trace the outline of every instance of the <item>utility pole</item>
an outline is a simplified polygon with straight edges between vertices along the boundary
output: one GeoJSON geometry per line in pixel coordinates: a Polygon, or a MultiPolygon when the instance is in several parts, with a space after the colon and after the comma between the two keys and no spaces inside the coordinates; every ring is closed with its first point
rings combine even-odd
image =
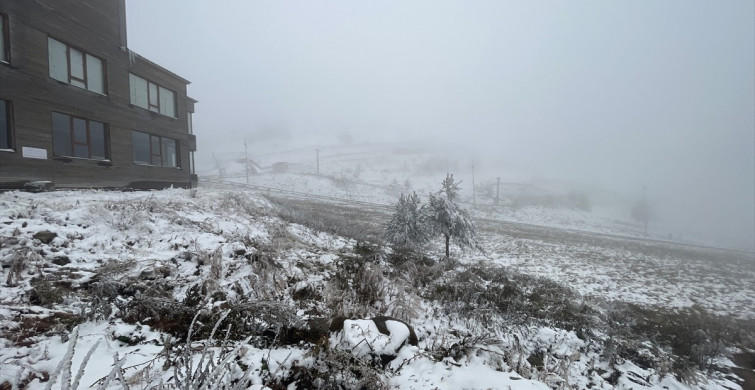
{"type": "Polygon", "coordinates": [[[643,213],[644,219],[644,234],[647,235],[648,224],[650,216],[649,215],[649,206],[647,202],[646,189],[647,189],[644,182],[643,183],[643,189],[642,187],[643,194],[643,198],[642,200],[644,208],[644,215],[643,213]]]}
{"type": "Polygon", "coordinates": [[[499,205],[500,187],[500,177],[497,177],[497,188],[495,204],[497,206],[499,205]]]}
{"type": "Polygon", "coordinates": [[[473,208],[476,208],[476,201],[475,182],[474,169],[474,165],[472,165],[472,182],[473,200],[473,208]]]}
{"type": "Polygon", "coordinates": [[[319,163],[319,154],[320,150],[319,149],[315,149],[316,153],[316,174],[318,175],[320,174],[319,163]]]}
{"type": "Polygon", "coordinates": [[[249,176],[248,157],[248,150],[246,138],[245,136],[244,140],[245,154],[245,166],[246,180],[246,184],[249,185],[249,176]]]}

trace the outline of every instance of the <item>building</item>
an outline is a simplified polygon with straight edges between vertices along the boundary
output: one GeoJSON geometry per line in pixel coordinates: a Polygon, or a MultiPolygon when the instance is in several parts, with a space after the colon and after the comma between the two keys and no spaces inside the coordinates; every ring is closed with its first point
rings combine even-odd
{"type": "Polygon", "coordinates": [[[193,154],[196,149],[196,140],[192,128],[192,115],[196,101],[187,96],[188,81],[127,49],[125,0],[0,0],[0,182],[0,189],[20,188],[42,183],[60,188],[127,188],[140,189],[197,186],[197,177],[194,173],[193,154]]]}

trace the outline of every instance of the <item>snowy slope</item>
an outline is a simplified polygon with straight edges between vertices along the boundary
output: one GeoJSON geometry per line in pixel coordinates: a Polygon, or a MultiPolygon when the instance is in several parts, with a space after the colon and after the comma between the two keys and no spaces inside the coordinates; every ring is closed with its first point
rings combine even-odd
{"type": "Polygon", "coordinates": [[[647,234],[642,224],[631,219],[630,209],[638,194],[632,198],[587,183],[574,183],[544,179],[541,173],[531,172],[506,162],[465,155],[460,152],[441,151],[398,144],[290,145],[295,143],[255,143],[248,155],[251,169],[247,179],[244,153],[215,156],[214,162],[199,171],[201,179],[219,179],[258,186],[385,204],[393,204],[400,193],[415,191],[422,195],[437,190],[446,173],[452,173],[462,184],[464,201],[474,210],[477,216],[508,221],[601,232],[727,247],[755,251],[755,238],[744,234],[733,236],[695,224],[694,219],[681,221],[668,218],[661,213],[651,222],[647,234]],[[283,162],[289,167],[287,173],[273,173],[272,164],[283,162]],[[581,196],[587,201],[584,205],[578,202],[581,196]]]}
{"type": "MultiPolygon", "coordinates": [[[[11,192],[0,194],[0,260],[3,266],[0,293],[0,382],[31,389],[43,389],[61,366],[54,388],[75,380],[79,367],[84,367],[80,389],[110,381],[106,388],[176,386],[198,367],[224,367],[212,385],[232,384],[247,378],[249,389],[326,386],[422,389],[492,388],[541,389],[555,388],[648,389],[674,388],[741,389],[735,378],[723,372],[734,363],[717,354],[711,371],[691,370],[685,384],[660,368],[663,360],[674,358],[669,349],[648,339],[640,345],[630,335],[614,334],[603,318],[613,312],[611,300],[685,307],[689,299],[663,289],[663,276],[625,282],[605,269],[587,268],[575,262],[569,267],[590,282],[573,291],[496,266],[513,266],[535,276],[558,272],[553,266],[579,256],[567,246],[559,247],[485,233],[483,238],[488,254],[455,252],[459,262],[435,263],[401,263],[347,238],[285,221],[276,205],[257,193],[205,189],[143,192],[64,191],[38,194],[11,192]],[[327,335],[324,341],[306,340],[311,321],[339,315],[355,318],[350,327],[327,335]],[[365,319],[387,314],[411,323],[419,339],[417,347],[406,343],[406,328],[394,320],[390,337],[376,332],[365,319]],[[527,304],[502,311],[485,302],[496,302],[494,286],[527,304]],[[641,290],[632,283],[657,284],[639,296],[585,287],[603,283],[612,288],[641,290]],[[576,315],[584,326],[566,330],[577,322],[560,317],[561,309],[582,306],[590,316],[576,315]],[[227,324],[232,324],[227,343],[208,340],[211,328],[225,313],[231,313],[219,326],[215,340],[223,340],[227,324]],[[613,336],[640,356],[655,355],[644,360],[610,349],[613,336]],[[384,366],[370,360],[373,353],[397,353],[397,357],[384,366]],[[185,344],[186,330],[197,312],[193,341],[185,344]],[[57,234],[47,243],[33,236],[43,230],[57,234]],[[531,319],[516,313],[542,303],[531,319]],[[565,293],[569,298],[545,297],[553,291],[565,293]],[[491,301],[476,301],[489,292],[491,301]]],[[[744,318],[753,317],[751,274],[741,278],[741,295],[720,293],[709,308],[727,315],[726,307],[749,311],[744,318]]],[[[707,282],[711,286],[722,283],[713,272],[707,282]]],[[[570,284],[575,273],[556,278],[570,284]]],[[[645,257],[650,270],[658,258],[645,257]]]]}

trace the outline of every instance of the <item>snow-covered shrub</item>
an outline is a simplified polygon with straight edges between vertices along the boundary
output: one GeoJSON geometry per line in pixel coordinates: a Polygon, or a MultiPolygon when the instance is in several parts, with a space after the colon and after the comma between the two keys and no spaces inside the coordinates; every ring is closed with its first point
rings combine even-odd
{"type": "Polygon", "coordinates": [[[449,273],[428,288],[426,294],[426,298],[438,302],[442,305],[445,315],[456,316],[464,318],[475,317],[482,314],[486,311],[490,311],[490,304],[484,300],[484,295],[485,287],[483,279],[474,273],[467,271],[455,273],[449,273]]]}
{"type": "Polygon", "coordinates": [[[422,205],[418,195],[415,192],[409,195],[401,194],[395,206],[395,210],[385,227],[385,231],[384,238],[398,250],[409,250],[420,251],[429,240],[429,230],[425,216],[422,212],[422,205]]]}
{"type": "Polygon", "coordinates": [[[41,337],[48,337],[57,336],[66,337],[69,332],[76,326],[87,320],[85,318],[76,313],[69,313],[61,311],[35,317],[26,317],[19,320],[17,324],[9,329],[4,329],[0,330],[0,336],[11,340],[18,345],[29,345],[34,344],[34,340],[38,340],[41,337]]]}
{"type": "Polygon", "coordinates": [[[324,342],[317,344],[306,353],[304,361],[294,362],[288,372],[278,377],[270,376],[265,382],[270,388],[287,388],[293,384],[298,388],[315,389],[363,389],[386,390],[390,388],[386,373],[382,366],[369,359],[358,359],[349,351],[339,348],[330,348],[326,339],[324,342]]]}
{"type": "Polygon", "coordinates": [[[140,296],[123,303],[119,303],[119,308],[122,314],[122,317],[125,322],[134,324],[139,323],[148,325],[157,330],[159,330],[177,337],[184,337],[188,332],[189,325],[195,313],[194,309],[172,299],[158,298],[146,296],[140,296]]]}
{"type": "MultiPolygon", "coordinates": [[[[339,269],[331,280],[326,293],[327,304],[332,312],[343,315],[365,316],[379,312],[378,306],[383,302],[388,287],[379,265],[362,263],[356,266],[349,266],[339,269]]],[[[347,263],[351,260],[345,260],[342,264],[347,263]]]]}
{"type": "Polygon", "coordinates": [[[445,240],[445,256],[448,260],[450,253],[449,245],[451,241],[463,248],[466,247],[482,251],[481,245],[477,241],[475,224],[470,214],[458,204],[460,200],[459,191],[460,191],[459,182],[454,181],[452,174],[448,174],[442,183],[442,188],[436,193],[431,193],[427,204],[423,211],[429,233],[443,236],[445,240]]]}
{"type": "Polygon", "coordinates": [[[151,223],[152,218],[150,214],[163,209],[155,202],[152,196],[146,198],[115,200],[109,200],[91,207],[91,213],[92,223],[103,220],[115,229],[122,232],[128,231],[147,232],[152,232],[156,229],[151,223]]]}
{"type": "Polygon", "coordinates": [[[243,287],[241,293],[255,299],[264,300],[280,299],[285,292],[287,285],[287,272],[279,260],[277,254],[268,250],[261,250],[252,258],[251,265],[251,271],[247,276],[243,287]]]}
{"type": "Polygon", "coordinates": [[[39,256],[28,248],[23,248],[19,249],[14,249],[11,254],[2,260],[3,268],[8,268],[8,275],[5,282],[7,287],[15,287],[23,278],[23,272],[31,265],[30,256],[39,257],[39,256]]]}
{"type": "Polygon", "coordinates": [[[676,309],[667,309],[626,304],[615,304],[608,315],[608,320],[610,339],[606,341],[606,350],[616,354],[618,362],[623,359],[636,362],[660,371],[670,371],[681,380],[694,383],[698,372],[710,369],[714,359],[724,353],[727,345],[735,345],[755,347],[755,326],[750,322],[714,315],[699,307],[676,309]],[[644,344],[647,339],[653,339],[659,347],[652,349],[649,355],[641,356],[640,351],[644,348],[649,348],[644,344]],[[671,368],[667,367],[670,360],[671,368]]]}
{"type": "Polygon", "coordinates": [[[332,313],[337,315],[358,316],[366,316],[385,313],[387,308],[387,297],[392,290],[391,283],[385,276],[386,271],[381,263],[382,255],[373,247],[356,244],[355,249],[356,255],[342,255],[336,262],[336,271],[330,280],[326,293],[326,302],[332,313]]]}
{"type": "Polygon", "coordinates": [[[284,251],[295,247],[298,241],[296,237],[289,232],[286,225],[276,224],[270,228],[268,237],[269,245],[260,249],[270,252],[275,252],[284,251]]]}
{"type": "Polygon", "coordinates": [[[53,305],[62,303],[67,295],[71,294],[73,292],[61,283],[57,282],[55,278],[41,277],[37,277],[30,280],[31,289],[29,292],[29,302],[33,304],[48,307],[52,307],[53,305]]]}
{"type": "Polygon", "coordinates": [[[395,279],[399,279],[404,280],[415,288],[423,288],[440,278],[450,265],[455,264],[453,261],[437,262],[421,253],[410,251],[403,251],[399,249],[391,252],[386,258],[387,262],[393,266],[391,270],[391,276],[395,279]]]}

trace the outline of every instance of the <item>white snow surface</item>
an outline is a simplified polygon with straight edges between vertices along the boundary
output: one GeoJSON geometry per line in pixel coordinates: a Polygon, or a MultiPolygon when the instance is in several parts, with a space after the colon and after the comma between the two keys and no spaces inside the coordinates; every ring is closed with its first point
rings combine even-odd
{"type": "Polygon", "coordinates": [[[405,343],[410,333],[409,328],[404,324],[398,321],[390,320],[385,322],[389,334],[384,334],[380,332],[373,320],[345,320],[343,330],[337,333],[331,337],[331,347],[343,348],[352,352],[355,356],[362,357],[372,354],[377,355],[395,355],[405,343]]]}

